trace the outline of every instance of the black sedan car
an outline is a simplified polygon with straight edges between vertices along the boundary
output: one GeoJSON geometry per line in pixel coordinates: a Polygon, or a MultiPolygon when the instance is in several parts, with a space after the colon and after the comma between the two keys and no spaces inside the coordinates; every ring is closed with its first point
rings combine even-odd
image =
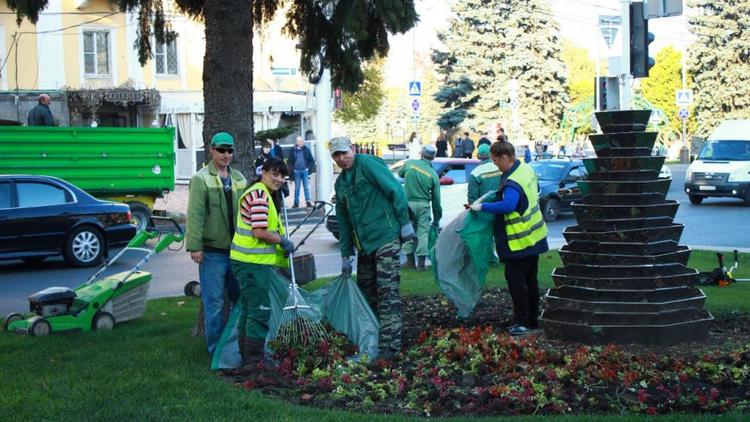
{"type": "Polygon", "coordinates": [[[530,163],[537,175],[539,186],[539,198],[544,220],[549,222],[557,219],[560,213],[573,211],[570,204],[583,198],[576,181],[586,177],[586,170],[581,160],[561,159],[536,160],[530,163]]]}
{"type": "Polygon", "coordinates": [[[128,205],[99,200],[65,181],[54,177],[27,175],[0,175],[0,260],[21,259],[28,263],[39,263],[49,256],[62,255],[69,264],[75,266],[93,266],[98,264],[109,248],[126,245],[136,233],[136,228],[130,222],[131,217],[128,205]]]}

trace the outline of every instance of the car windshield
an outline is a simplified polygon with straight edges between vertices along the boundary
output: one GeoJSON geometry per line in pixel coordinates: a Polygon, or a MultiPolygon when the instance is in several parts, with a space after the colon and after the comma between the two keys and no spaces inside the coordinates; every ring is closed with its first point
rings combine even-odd
{"type": "Polygon", "coordinates": [[[750,160],[750,141],[736,140],[721,140],[717,141],[709,141],[704,144],[699,153],[698,159],[703,160],[716,160],[739,161],[743,161],[750,160]]]}
{"type": "Polygon", "coordinates": [[[539,161],[535,161],[530,164],[535,171],[539,180],[542,181],[558,181],[562,179],[566,164],[562,163],[539,161]]]}

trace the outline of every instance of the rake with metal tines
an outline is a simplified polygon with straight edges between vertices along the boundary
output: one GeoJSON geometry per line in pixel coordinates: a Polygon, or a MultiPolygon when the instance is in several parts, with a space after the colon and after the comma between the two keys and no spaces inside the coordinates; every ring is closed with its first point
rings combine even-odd
{"type": "MultiPolygon", "coordinates": [[[[323,325],[317,312],[308,305],[300,293],[296,280],[294,268],[294,257],[293,252],[289,254],[291,281],[289,288],[289,295],[283,308],[277,330],[271,338],[279,344],[285,346],[306,345],[315,345],[320,341],[328,337],[327,332],[323,325]]],[[[288,227],[287,207],[283,205],[283,210],[285,226],[288,227]]]]}

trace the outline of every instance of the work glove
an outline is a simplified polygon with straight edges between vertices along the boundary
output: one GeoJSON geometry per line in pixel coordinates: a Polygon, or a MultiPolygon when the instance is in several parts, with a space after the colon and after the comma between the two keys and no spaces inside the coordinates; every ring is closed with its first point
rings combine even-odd
{"type": "Polygon", "coordinates": [[[416,235],[412,225],[411,223],[408,223],[400,228],[400,235],[402,243],[405,243],[411,240],[416,239],[416,235]]]}
{"type": "Polygon", "coordinates": [[[476,211],[478,212],[482,210],[482,204],[480,203],[474,203],[469,206],[469,207],[472,211],[476,211]]]}
{"type": "Polygon", "coordinates": [[[347,277],[351,276],[352,272],[352,260],[350,256],[342,256],[341,259],[341,275],[345,277],[347,277]]]}
{"type": "Polygon", "coordinates": [[[290,254],[294,252],[295,248],[294,243],[287,237],[281,236],[280,246],[284,251],[285,252],[285,256],[289,256],[290,254]]]}

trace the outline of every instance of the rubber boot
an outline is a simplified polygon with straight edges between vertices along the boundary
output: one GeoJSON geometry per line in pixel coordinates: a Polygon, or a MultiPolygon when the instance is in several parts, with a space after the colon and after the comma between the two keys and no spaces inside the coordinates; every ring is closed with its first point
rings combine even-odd
{"type": "Polygon", "coordinates": [[[408,269],[415,269],[416,267],[415,256],[412,254],[407,254],[406,256],[407,260],[405,264],[401,268],[408,269]]]}
{"type": "Polygon", "coordinates": [[[418,263],[416,269],[416,270],[421,272],[426,270],[425,264],[426,258],[426,256],[418,256],[417,259],[418,259],[418,263]]]}
{"type": "Polygon", "coordinates": [[[263,362],[265,352],[264,351],[264,340],[258,339],[244,338],[240,345],[243,366],[255,367],[259,364],[263,362]]]}

